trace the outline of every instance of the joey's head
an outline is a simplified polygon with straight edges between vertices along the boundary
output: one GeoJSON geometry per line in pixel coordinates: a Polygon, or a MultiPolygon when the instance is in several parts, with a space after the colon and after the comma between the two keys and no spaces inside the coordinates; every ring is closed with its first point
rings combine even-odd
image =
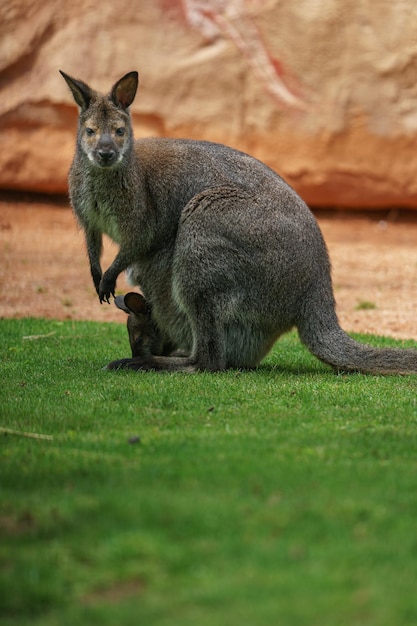
{"type": "Polygon", "coordinates": [[[152,346],[156,345],[158,338],[156,334],[156,329],[151,318],[151,307],[141,294],[134,292],[130,292],[125,295],[116,296],[114,302],[116,307],[128,314],[127,327],[132,354],[132,358],[139,357],[149,356],[151,353],[152,346]]]}
{"type": "Polygon", "coordinates": [[[77,147],[97,168],[110,168],[115,167],[123,161],[124,156],[131,151],[133,143],[133,134],[129,109],[135,97],[138,84],[138,73],[134,71],[127,74],[118,80],[107,95],[101,94],[91,89],[86,83],[75,79],[60,71],[61,74],[67,83],[80,110],[77,143],[77,147]]]}

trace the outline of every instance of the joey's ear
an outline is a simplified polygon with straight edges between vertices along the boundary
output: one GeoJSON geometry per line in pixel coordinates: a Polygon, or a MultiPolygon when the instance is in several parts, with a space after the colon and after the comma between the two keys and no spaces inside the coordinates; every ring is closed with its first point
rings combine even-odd
{"type": "Polygon", "coordinates": [[[59,70],[61,74],[65,80],[71,91],[75,101],[81,110],[85,110],[89,107],[92,97],[93,93],[89,86],[85,83],[81,81],[75,79],[64,73],[63,71],[59,70]]]}
{"type": "Polygon", "coordinates": [[[128,310],[136,315],[142,315],[149,316],[149,306],[145,299],[141,294],[134,292],[128,292],[124,297],[124,303],[128,310]]]}
{"type": "Polygon", "coordinates": [[[110,97],[116,106],[120,106],[125,109],[131,105],[135,97],[138,85],[138,72],[132,71],[127,74],[115,83],[110,93],[110,97]]]}
{"type": "Polygon", "coordinates": [[[119,295],[114,298],[114,303],[116,306],[118,308],[128,314],[130,313],[130,311],[127,307],[124,300],[125,296],[123,295],[119,295]]]}

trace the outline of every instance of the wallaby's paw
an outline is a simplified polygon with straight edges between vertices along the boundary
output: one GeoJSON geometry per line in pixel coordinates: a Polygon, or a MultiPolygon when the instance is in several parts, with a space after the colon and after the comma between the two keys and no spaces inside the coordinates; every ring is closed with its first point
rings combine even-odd
{"type": "Polygon", "coordinates": [[[98,292],[99,298],[101,304],[104,302],[110,303],[110,297],[115,295],[115,281],[107,279],[105,275],[104,275],[100,283],[98,292]]]}

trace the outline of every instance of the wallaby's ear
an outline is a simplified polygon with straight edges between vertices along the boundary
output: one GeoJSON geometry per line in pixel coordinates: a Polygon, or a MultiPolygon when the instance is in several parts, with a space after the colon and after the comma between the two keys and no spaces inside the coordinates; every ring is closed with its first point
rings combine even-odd
{"type": "Polygon", "coordinates": [[[149,315],[149,306],[145,299],[141,294],[134,292],[130,292],[125,295],[120,295],[115,297],[114,300],[116,307],[128,314],[132,313],[136,315],[149,315]]]}
{"type": "Polygon", "coordinates": [[[148,304],[145,299],[141,294],[134,292],[128,292],[124,297],[124,303],[128,310],[136,315],[143,315],[147,316],[149,313],[149,308],[148,304]]]}
{"type": "Polygon", "coordinates": [[[130,313],[130,311],[125,304],[124,298],[126,297],[123,295],[119,295],[114,298],[114,303],[116,306],[118,308],[128,314],[130,313]]]}
{"type": "Polygon", "coordinates": [[[89,86],[85,83],[81,81],[75,79],[64,73],[63,71],[59,70],[60,73],[63,77],[67,83],[71,91],[75,101],[81,110],[85,110],[89,107],[92,97],[92,91],[89,86]]]}
{"type": "Polygon", "coordinates": [[[125,109],[131,105],[135,97],[138,85],[138,81],[139,79],[137,71],[131,71],[115,83],[110,93],[110,97],[116,106],[120,106],[125,109]]]}

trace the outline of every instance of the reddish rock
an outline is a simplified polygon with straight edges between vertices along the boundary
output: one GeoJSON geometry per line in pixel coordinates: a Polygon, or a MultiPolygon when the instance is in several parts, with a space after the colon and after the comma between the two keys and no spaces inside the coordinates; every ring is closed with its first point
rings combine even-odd
{"type": "Polygon", "coordinates": [[[227,143],[254,154],[287,178],[310,204],[354,207],[417,206],[417,152],[415,148],[417,129],[417,61],[415,0],[394,3],[389,0],[377,0],[377,7],[343,0],[228,0],[159,0],[137,3],[107,0],[97,3],[75,0],[68,4],[53,0],[4,0],[0,6],[0,188],[65,193],[67,173],[73,153],[77,114],[70,94],[57,69],[82,79],[100,90],[107,90],[125,72],[138,68],[142,85],[132,108],[137,136],[156,135],[196,137],[227,143]]]}

